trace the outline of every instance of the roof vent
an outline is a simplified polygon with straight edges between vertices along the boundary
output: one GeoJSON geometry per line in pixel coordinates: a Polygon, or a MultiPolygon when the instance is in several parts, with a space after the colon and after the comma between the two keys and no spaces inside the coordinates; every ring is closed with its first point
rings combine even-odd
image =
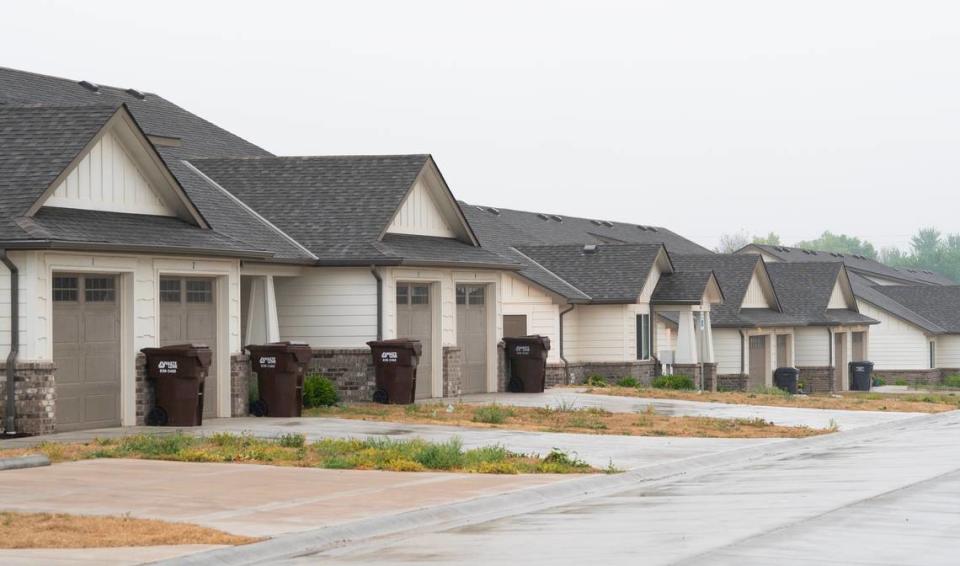
{"type": "Polygon", "coordinates": [[[647,231],[647,227],[646,227],[642,225],[637,225],[637,228],[641,230],[642,231],[647,231]]]}
{"type": "Polygon", "coordinates": [[[95,93],[99,93],[100,87],[96,84],[85,80],[77,83],[84,88],[90,91],[95,93]]]}
{"type": "Polygon", "coordinates": [[[548,220],[549,218],[546,214],[540,213],[537,214],[537,215],[540,219],[544,220],[548,220]]]}
{"type": "Polygon", "coordinates": [[[132,96],[140,100],[144,100],[145,98],[145,94],[140,91],[137,90],[132,88],[130,88],[125,91],[126,92],[132,96]]]}
{"type": "Polygon", "coordinates": [[[563,220],[563,218],[561,216],[557,215],[550,215],[550,218],[558,222],[562,222],[563,220]]]}
{"type": "Polygon", "coordinates": [[[595,244],[588,244],[583,246],[583,253],[586,254],[593,254],[597,252],[598,246],[595,244]]]}
{"type": "Polygon", "coordinates": [[[601,226],[604,225],[601,221],[597,220],[591,220],[590,222],[595,225],[597,226],[601,226]]]}
{"type": "Polygon", "coordinates": [[[657,228],[652,226],[648,226],[647,229],[652,232],[657,232],[658,230],[657,228]]]}
{"type": "Polygon", "coordinates": [[[612,222],[608,221],[601,221],[602,224],[607,227],[613,227],[614,225],[612,222]]]}
{"type": "Polygon", "coordinates": [[[494,207],[487,207],[487,212],[499,216],[500,214],[500,210],[494,207]]]}

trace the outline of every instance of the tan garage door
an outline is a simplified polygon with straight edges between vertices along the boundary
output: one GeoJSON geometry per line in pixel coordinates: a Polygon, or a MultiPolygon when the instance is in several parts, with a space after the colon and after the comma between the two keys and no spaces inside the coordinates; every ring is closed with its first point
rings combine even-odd
{"type": "Polygon", "coordinates": [[[56,366],[56,427],[58,431],[65,431],[116,426],[121,425],[120,394],[121,385],[120,356],[121,329],[119,295],[116,276],[110,275],[58,274],[54,274],[52,287],[53,309],[53,359],[56,366]]]}
{"type": "Polygon", "coordinates": [[[478,393],[486,391],[486,348],[487,336],[485,286],[481,285],[457,285],[456,290],[457,316],[457,335],[463,358],[462,375],[462,393],[478,393]]]}
{"type": "Polygon", "coordinates": [[[766,386],[766,368],[768,356],[768,340],[766,335],[760,336],[751,336],[749,339],[749,386],[751,389],[766,386]]]}
{"type": "Polygon", "coordinates": [[[213,352],[213,358],[204,387],[204,416],[209,417],[216,416],[217,377],[217,315],[215,291],[215,280],[211,278],[162,277],[160,281],[160,346],[185,343],[196,343],[208,345],[213,352]]]}
{"type": "Polygon", "coordinates": [[[397,337],[416,339],[422,343],[422,355],[418,364],[415,398],[431,398],[432,384],[432,314],[430,292],[430,285],[423,284],[398,283],[396,296],[397,318],[397,337]]]}

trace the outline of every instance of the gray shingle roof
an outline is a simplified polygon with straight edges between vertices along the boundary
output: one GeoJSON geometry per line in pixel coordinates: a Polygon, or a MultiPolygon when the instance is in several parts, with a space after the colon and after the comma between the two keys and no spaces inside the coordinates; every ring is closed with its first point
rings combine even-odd
{"type": "Polygon", "coordinates": [[[236,256],[258,257],[267,256],[268,252],[254,252],[248,243],[235,240],[211,230],[202,229],[177,218],[134,214],[62,208],[42,207],[33,217],[20,219],[18,223],[32,239],[51,241],[55,247],[59,243],[87,244],[92,247],[109,246],[125,248],[141,248],[190,251],[194,253],[213,252],[236,256]]]}
{"type": "Polygon", "coordinates": [[[711,279],[715,274],[711,271],[684,271],[664,274],[660,277],[651,299],[651,303],[658,304],[699,304],[703,298],[711,279]]]}
{"type": "Polygon", "coordinates": [[[863,256],[848,254],[842,254],[784,246],[777,246],[762,244],[750,244],[769,254],[779,258],[783,261],[793,263],[829,263],[842,262],[848,269],[863,273],[902,280],[906,284],[913,282],[936,285],[953,285],[957,283],[942,275],[929,270],[906,268],[895,268],[863,256]]]}
{"type": "Polygon", "coordinates": [[[395,258],[404,263],[411,263],[421,265],[435,264],[439,265],[454,264],[490,268],[518,269],[520,266],[491,251],[450,238],[442,238],[412,235],[386,234],[381,241],[373,245],[386,256],[395,258]]]}
{"type": "Polygon", "coordinates": [[[595,303],[633,303],[638,299],[648,276],[663,246],[658,244],[598,244],[592,252],[585,251],[583,245],[518,246],[517,250],[546,270],[561,278],[595,303]]]}
{"type": "Polygon", "coordinates": [[[875,286],[874,290],[890,298],[926,319],[930,321],[943,333],[955,334],[960,333],[960,286],[875,286]]]}
{"type": "MultiPolygon", "coordinates": [[[[710,270],[714,272],[725,297],[724,304],[711,306],[711,321],[716,326],[749,326],[753,323],[740,316],[741,306],[755,268],[762,259],[755,255],[713,254],[700,254],[694,255],[674,254],[671,256],[677,272],[710,270]]],[[[768,318],[772,320],[776,318],[772,313],[768,318]]]]}
{"type": "Polygon", "coordinates": [[[798,318],[808,325],[853,324],[872,324],[878,322],[851,310],[839,311],[835,309],[827,309],[831,295],[843,267],[840,261],[828,263],[767,263],[767,269],[783,308],[784,313],[798,318]]]}
{"type": "MultiPolygon", "coordinates": [[[[1,207],[23,208],[25,200],[23,186],[36,186],[57,176],[69,162],[41,152],[66,151],[66,147],[58,147],[66,136],[79,143],[101,118],[95,114],[95,107],[105,113],[124,104],[141,128],[148,134],[179,138],[179,147],[158,147],[159,153],[204,218],[217,231],[233,240],[247,242],[250,249],[272,251],[277,259],[304,261],[310,257],[255,216],[183,165],[182,160],[194,157],[270,156],[268,152],[154,94],[146,93],[143,99],[118,88],[101,86],[98,92],[92,92],[75,81],[0,67],[0,110],[15,112],[17,107],[34,106],[36,115],[27,128],[44,128],[43,141],[36,139],[37,158],[34,162],[0,166],[27,170],[37,178],[17,180],[17,187],[3,185],[5,179],[15,179],[12,175],[0,173],[0,200],[1,207]],[[49,129],[50,124],[65,126],[62,131],[49,129]]],[[[20,232],[5,213],[0,223],[0,237],[20,237],[20,232]]],[[[13,128],[8,133],[19,147],[19,139],[29,139],[29,134],[13,128]]],[[[0,148],[0,156],[15,155],[7,149],[0,148]]]]}
{"type": "Polygon", "coordinates": [[[945,329],[878,290],[879,286],[857,273],[851,273],[850,278],[852,287],[858,299],[868,302],[877,307],[928,332],[935,334],[945,333],[945,329]]]}

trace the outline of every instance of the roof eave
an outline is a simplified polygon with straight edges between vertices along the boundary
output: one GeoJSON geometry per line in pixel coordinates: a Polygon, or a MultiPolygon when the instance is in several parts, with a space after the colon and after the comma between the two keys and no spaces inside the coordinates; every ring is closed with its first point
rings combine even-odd
{"type": "Polygon", "coordinates": [[[260,250],[233,250],[213,248],[170,246],[125,244],[120,244],[101,242],[87,242],[56,240],[15,240],[0,243],[0,249],[15,250],[45,250],[49,249],[77,251],[100,251],[170,255],[192,255],[258,259],[275,257],[272,252],[260,250]]]}

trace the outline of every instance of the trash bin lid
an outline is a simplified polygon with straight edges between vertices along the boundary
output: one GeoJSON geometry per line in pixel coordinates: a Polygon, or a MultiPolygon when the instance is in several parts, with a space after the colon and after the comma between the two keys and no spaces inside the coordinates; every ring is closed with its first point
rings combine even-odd
{"type": "Polygon", "coordinates": [[[539,346],[544,350],[550,350],[550,339],[548,336],[536,335],[527,335],[529,336],[515,337],[505,337],[503,341],[507,342],[522,343],[539,346]]]}
{"type": "Polygon", "coordinates": [[[204,368],[209,367],[212,361],[212,351],[206,344],[194,343],[184,343],[158,347],[144,348],[140,351],[147,356],[170,356],[195,357],[199,365],[204,368]]]}
{"type": "Polygon", "coordinates": [[[422,345],[419,340],[403,338],[396,339],[392,339],[372,341],[367,342],[367,345],[373,348],[402,348],[412,350],[417,357],[420,357],[422,353],[422,345]]]}

